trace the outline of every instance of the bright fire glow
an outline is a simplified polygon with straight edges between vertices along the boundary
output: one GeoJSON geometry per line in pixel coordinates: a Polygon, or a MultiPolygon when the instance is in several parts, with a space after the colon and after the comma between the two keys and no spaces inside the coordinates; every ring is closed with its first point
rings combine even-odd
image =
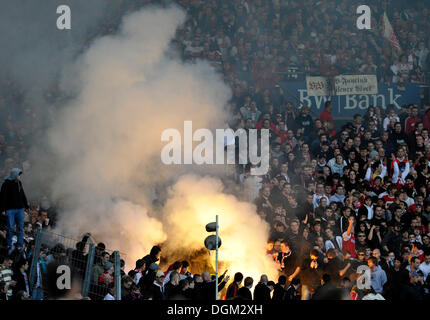
{"type": "MultiPolygon", "coordinates": [[[[242,272],[245,277],[250,276],[254,279],[254,283],[258,282],[262,274],[267,274],[270,280],[276,280],[277,273],[276,264],[266,257],[266,245],[270,227],[256,213],[255,205],[240,201],[234,196],[224,193],[222,183],[219,179],[208,177],[203,178],[189,175],[183,177],[171,188],[170,193],[171,198],[167,201],[165,208],[165,216],[167,220],[167,246],[172,252],[176,248],[185,248],[191,251],[201,249],[205,239],[210,233],[206,232],[205,227],[207,223],[215,221],[215,216],[219,215],[219,236],[223,242],[219,252],[219,259],[228,267],[231,277],[237,272],[242,272]]],[[[213,264],[215,258],[213,253],[210,260],[213,264]]],[[[221,274],[225,269],[219,269],[221,274]]]]}

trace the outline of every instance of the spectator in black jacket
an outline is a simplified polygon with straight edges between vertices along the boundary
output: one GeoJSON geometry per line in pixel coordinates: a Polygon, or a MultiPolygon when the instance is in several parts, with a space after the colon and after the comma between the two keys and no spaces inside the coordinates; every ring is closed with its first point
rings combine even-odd
{"type": "Polygon", "coordinates": [[[145,274],[141,277],[138,283],[139,288],[140,286],[140,291],[144,297],[147,297],[151,292],[152,285],[155,280],[157,272],[160,268],[159,267],[156,263],[152,263],[149,267],[145,274]]]}
{"type": "Polygon", "coordinates": [[[316,288],[315,292],[312,297],[312,300],[325,300],[322,298],[326,298],[331,295],[329,294],[332,290],[336,288],[331,281],[331,276],[326,273],[322,275],[321,284],[322,285],[317,288],[316,288]]]}
{"type": "Polygon", "coordinates": [[[182,292],[182,296],[190,300],[196,300],[197,294],[196,296],[197,293],[195,289],[195,282],[193,278],[192,277],[188,277],[188,278],[180,280],[179,284],[181,287],[182,292]],[[185,288],[183,286],[184,281],[187,284],[185,288]]]}
{"type": "Polygon", "coordinates": [[[165,292],[164,283],[165,276],[163,272],[161,271],[157,271],[156,275],[155,280],[152,285],[150,291],[152,298],[152,300],[166,300],[166,296],[165,292]]]}
{"type": "Polygon", "coordinates": [[[285,298],[286,301],[299,300],[300,300],[300,290],[299,292],[300,285],[300,279],[298,278],[294,278],[291,282],[289,287],[286,291],[285,298]]]}
{"type": "Polygon", "coordinates": [[[268,279],[267,275],[263,274],[260,279],[260,281],[256,286],[254,290],[254,300],[257,301],[270,301],[271,299],[270,293],[271,291],[268,285],[268,279]]]}
{"type": "Polygon", "coordinates": [[[244,281],[244,286],[240,288],[239,289],[237,293],[237,297],[241,297],[244,300],[252,300],[252,295],[251,290],[253,283],[253,278],[251,277],[246,277],[244,281]]]}
{"type": "Polygon", "coordinates": [[[0,301],[5,301],[9,299],[7,293],[9,287],[8,286],[5,281],[0,281],[0,301]]]}
{"type": "Polygon", "coordinates": [[[303,135],[308,143],[309,141],[310,143],[309,138],[311,136],[314,125],[312,118],[313,117],[309,114],[310,112],[310,108],[306,105],[304,105],[301,109],[299,114],[296,119],[296,123],[298,127],[298,129],[302,129],[303,131],[303,135]]]}
{"type": "Polygon", "coordinates": [[[285,287],[287,279],[284,275],[280,275],[278,279],[278,283],[275,286],[273,295],[272,300],[277,301],[284,301],[286,292],[285,287]]]}
{"type": "Polygon", "coordinates": [[[387,273],[387,282],[384,288],[384,292],[383,296],[388,300],[392,300],[396,301],[400,300],[402,292],[409,282],[409,274],[402,264],[401,258],[395,257],[393,262],[393,266],[390,266],[387,273]]]}
{"type": "Polygon", "coordinates": [[[404,290],[402,290],[401,296],[401,300],[413,300],[415,301],[420,300],[424,300],[424,288],[423,284],[424,284],[419,274],[415,271],[413,271],[410,276],[410,282],[408,286],[406,286],[404,290]]]}
{"type": "Polygon", "coordinates": [[[13,288],[13,295],[15,296],[17,292],[21,291],[22,290],[26,292],[29,298],[31,295],[29,277],[27,273],[29,266],[29,265],[28,261],[24,259],[21,259],[16,263],[14,273],[12,277],[13,280],[16,281],[16,285],[13,288]]]}
{"type": "Polygon", "coordinates": [[[399,223],[392,223],[392,227],[385,235],[381,243],[382,247],[385,251],[391,252],[392,250],[396,256],[400,256],[400,249],[402,238],[402,236],[400,232],[401,228],[401,224],[399,223]]]}
{"type": "MultiPolygon", "coordinates": [[[[204,301],[216,300],[215,297],[215,292],[216,284],[214,280],[211,276],[209,272],[206,271],[202,273],[203,282],[199,284],[200,295],[200,299],[204,301]]],[[[230,278],[227,274],[226,276],[227,269],[219,278],[218,291],[220,291],[223,289],[230,278]]]]}
{"type": "Polygon", "coordinates": [[[243,274],[239,272],[238,272],[234,275],[234,279],[232,283],[228,286],[226,294],[226,299],[228,299],[236,297],[237,293],[243,279],[243,274]]]}
{"type": "Polygon", "coordinates": [[[165,289],[165,291],[166,299],[170,300],[178,294],[179,292],[180,287],[179,286],[179,276],[178,272],[174,271],[173,270],[170,274],[170,278],[168,283],[166,283],[164,287],[165,289]]]}
{"type": "Polygon", "coordinates": [[[17,168],[11,170],[10,176],[6,178],[1,187],[0,194],[0,211],[7,216],[8,225],[7,234],[7,245],[9,253],[10,254],[12,250],[12,240],[15,224],[16,224],[17,241],[16,248],[19,252],[22,249],[24,240],[24,209],[28,209],[29,205],[22,185],[21,179],[22,171],[17,168]]]}
{"type": "Polygon", "coordinates": [[[86,244],[90,236],[89,232],[88,234],[85,234],[80,242],[76,243],[76,249],[72,251],[71,260],[72,266],[77,270],[75,271],[82,275],[85,273],[85,270],[87,262],[87,256],[84,252],[86,244]]]}

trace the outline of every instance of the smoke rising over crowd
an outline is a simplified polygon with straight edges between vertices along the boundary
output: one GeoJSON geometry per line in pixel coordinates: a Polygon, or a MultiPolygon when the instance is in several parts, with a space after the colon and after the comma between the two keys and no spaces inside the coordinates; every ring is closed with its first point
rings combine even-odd
{"type": "Polygon", "coordinates": [[[174,5],[165,9],[155,7],[126,16],[117,34],[96,39],[87,50],[62,71],[61,90],[71,97],[63,108],[56,110],[55,119],[45,136],[44,155],[39,152],[33,167],[44,172],[50,169],[53,173],[49,188],[51,199],[60,204],[62,212],[59,217],[57,231],[61,233],[71,233],[75,236],[89,231],[98,239],[105,241],[109,247],[117,248],[126,253],[131,265],[153,245],[167,240],[167,249],[181,246],[195,250],[201,249],[205,235],[204,225],[214,220],[216,214],[220,215],[223,240],[223,255],[231,263],[238,262],[237,268],[252,265],[253,276],[257,277],[268,268],[262,259],[270,227],[257,216],[254,205],[240,202],[233,196],[223,193],[221,180],[208,177],[188,176],[181,178],[180,174],[188,172],[219,173],[217,168],[166,166],[159,161],[162,147],[161,132],[167,128],[182,128],[184,120],[191,120],[196,128],[223,128],[228,115],[224,108],[231,95],[230,90],[206,61],[185,65],[170,47],[170,42],[179,26],[185,22],[185,12],[174,5]],[[180,180],[172,188],[162,214],[151,209],[155,185],[166,187],[176,180],[180,180]],[[261,255],[256,254],[256,248],[260,248],[261,255]]]}

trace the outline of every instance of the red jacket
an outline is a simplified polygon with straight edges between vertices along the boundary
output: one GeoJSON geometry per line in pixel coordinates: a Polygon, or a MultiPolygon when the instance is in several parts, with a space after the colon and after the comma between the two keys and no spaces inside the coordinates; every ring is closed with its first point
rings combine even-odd
{"type": "MultiPolygon", "coordinates": [[[[105,281],[105,276],[106,276],[109,274],[105,272],[104,273],[100,275],[99,279],[99,283],[104,283],[105,281]]],[[[114,279],[112,275],[109,276],[111,276],[111,281],[110,279],[109,283],[114,283],[114,279]]]]}
{"type": "Polygon", "coordinates": [[[356,291],[351,291],[350,294],[351,300],[360,300],[358,299],[359,297],[358,293],[354,292],[356,291]]]}
{"type": "Polygon", "coordinates": [[[281,144],[282,144],[286,141],[287,135],[287,131],[285,131],[285,130],[281,132],[275,127],[275,129],[273,129],[274,133],[279,136],[281,137],[281,144]]]}
{"type": "Polygon", "coordinates": [[[405,133],[408,135],[415,130],[415,124],[421,121],[420,118],[416,117],[408,117],[405,121],[405,133]]]}
{"type": "MultiPolygon", "coordinates": [[[[259,120],[261,121],[258,121],[256,125],[256,129],[258,130],[262,129],[263,125],[263,120],[259,120]]],[[[276,125],[272,122],[270,122],[270,126],[272,130],[275,130],[276,129],[276,125]]]]}
{"type": "Polygon", "coordinates": [[[330,136],[334,136],[336,134],[335,127],[334,119],[330,111],[329,111],[325,108],[320,115],[320,120],[323,122],[327,122],[331,123],[332,127],[330,134],[330,136]]]}

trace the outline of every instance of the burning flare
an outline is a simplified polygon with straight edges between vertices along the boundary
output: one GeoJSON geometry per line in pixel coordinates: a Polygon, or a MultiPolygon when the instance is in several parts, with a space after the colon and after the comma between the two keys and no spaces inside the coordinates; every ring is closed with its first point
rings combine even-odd
{"type": "Polygon", "coordinates": [[[185,248],[191,251],[196,251],[202,248],[205,238],[209,235],[204,228],[207,223],[215,221],[215,216],[219,215],[219,235],[222,240],[222,245],[219,252],[219,258],[229,270],[229,274],[233,275],[236,272],[242,272],[245,276],[250,276],[257,282],[262,274],[267,274],[270,279],[275,279],[277,272],[276,264],[266,256],[266,245],[269,232],[269,225],[258,216],[254,205],[246,202],[242,202],[232,195],[227,194],[223,192],[224,186],[219,179],[211,177],[199,177],[192,175],[182,176],[169,192],[169,198],[164,208],[165,222],[164,226],[168,239],[166,245],[168,251],[185,248]]]}

